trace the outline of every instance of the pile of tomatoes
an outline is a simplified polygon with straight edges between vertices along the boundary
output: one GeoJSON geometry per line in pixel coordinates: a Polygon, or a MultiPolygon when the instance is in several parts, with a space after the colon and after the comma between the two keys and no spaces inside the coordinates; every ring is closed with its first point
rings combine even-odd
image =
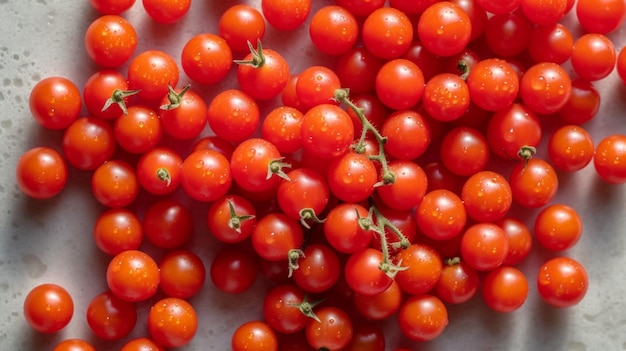
{"type": "MultiPolygon", "coordinates": [[[[592,164],[598,176],[608,183],[626,183],[626,135],[609,135],[595,145],[583,125],[594,117],[602,101],[593,84],[615,70],[626,82],[626,53],[617,50],[606,35],[620,28],[626,14],[623,0],[504,0],[338,0],[313,12],[311,0],[261,0],[259,8],[234,4],[221,15],[218,33],[203,33],[187,38],[181,53],[151,50],[135,53],[140,34],[123,16],[135,0],[89,0],[101,15],[86,29],[84,44],[88,55],[99,67],[80,90],[71,80],[60,76],[44,78],[33,87],[29,100],[31,115],[44,128],[64,132],[59,148],[41,146],[24,152],[16,167],[17,184],[26,195],[40,200],[54,197],[66,187],[70,167],[91,173],[91,194],[104,208],[94,225],[94,243],[111,258],[106,273],[109,290],[93,298],[87,309],[87,322],[98,339],[125,342],[122,351],[174,349],[191,343],[198,329],[197,311],[187,300],[203,289],[207,275],[213,287],[236,295],[252,287],[259,272],[268,282],[262,302],[262,313],[232,331],[232,350],[386,350],[382,322],[396,324],[406,340],[425,341],[438,337],[448,325],[447,305],[464,303],[479,294],[489,308],[506,314],[522,307],[532,287],[549,306],[575,306],[586,294],[589,277],[581,263],[561,253],[577,244],[583,232],[581,216],[570,205],[553,203],[562,173],[578,171],[592,164]],[[292,72],[287,58],[263,44],[266,24],[286,33],[308,25],[307,40],[334,63],[292,72]],[[212,257],[200,257],[189,244],[196,221],[206,221],[208,232],[224,246],[212,257]],[[555,253],[531,278],[517,268],[535,244],[555,253]],[[145,338],[126,340],[138,321],[137,306],[150,304],[145,338]],[[234,74],[238,83],[207,99],[197,87],[215,85],[234,74]],[[560,20],[572,10],[586,34],[576,38],[560,20]],[[196,218],[190,209],[198,203],[208,204],[205,218],[196,218]],[[193,84],[178,86],[183,73],[193,84]],[[147,252],[157,250],[163,257],[158,261],[147,252]]],[[[68,325],[74,310],[71,294],[57,284],[35,286],[24,301],[24,317],[36,331],[54,333],[68,325]]],[[[159,24],[176,23],[190,11],[192,1],[142,0],[146,15],[159,24]]],[[[86,340],[69,339],[53,350],[95,350],[86,340]]]]}

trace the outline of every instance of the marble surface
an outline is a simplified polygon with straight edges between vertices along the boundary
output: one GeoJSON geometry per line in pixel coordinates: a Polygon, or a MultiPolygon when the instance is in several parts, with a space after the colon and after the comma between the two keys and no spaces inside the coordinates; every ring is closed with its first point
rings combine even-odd
{"type": "MultiPolygon", "coordinates": [[[[90,299],[106,289],[104,277],[108,257],[97,250],[92,239],[93,221],[102,209],[89,193],[89,176],[85,172],[71,171],[69,185],[61,195],[46,201],[31,200],[21,194],[15,184],[14,169],[19,155],[31,147],[45,145],[59,149],[61,133],[45,131],[31,119],[28,107],[29,91],[37,81],[48,76],[58,75],[70,78],[80,87],[97,68],[85,54],[82,42],[85,29],[97,15],[87,1],[65,0],[0,0],[0,175],[0,328],[0,350],[47,351],[62,339],[77,337],[94,340],[85,320],[86,306],[90,299]],[[54,335],[40,335],[29,328],[22,316],[22,303],[27,292],[34,286],[47,281],[64,285],[74,297],[75,315],[66,329],[54,335]]],[[[576,258],[586,266],[591,281],[587,295],[579,305],[568,309],[554,309],[540,301],[533,283],[540,262],[557,254],[538,249],[519,267],[528,274],[531,288],[527,302],[520,310],[510,314],[491,313],[478,297],[463,306],[450,306],[450,324],[444,334],[435,341],[421,344],[407,343],[392,324],[388,326],[388,350],[398,341],[416,350],[573,350],[626,350],[626,186],[609,186],[602,183],[590,165],[582,171],[561,177],[561,190],[554,201],[570,204],[581,213],[584,223],[584,236],[575,247],[561,254],[576,258]]],[[[230,296],[216,291],[208,280],[201,294],[191,299],[199,314],[200,326],[196,340],[182,350],[228,350],[232,331],[237,325],[250,319],[260,318],[259,307],[263,283],[258,281],[253,290],[238,296],[230,296]]],[[[189,15],[179,24],[164,27],[154,24],[143,12],[140,1],[125,15],[141,34],[137,52],[149,48],[166,49],[177,57],[187,37],[205,31],[216,33],[217,17],[232,1],[204,1],[196,0],[189,15]]],[[[614,75],[596,84],[603,97],[601,109],[596,119],[586,125],[596,142],[609,133],[625,133],[626,90],[614,75]]],[[[307,36],[304,27],[296,33],[278,35],[269,27],[264,46],[280,49],[289,59],[295,73],[311,62],[324,62],[307,41],[297,41],[296,36],[307,36]]],[[[194,239],[195,251],[204,257],[208,266],[217,244],[208,238],[204,224],[199,221],[194,239]]],[[[626,44],[624,29],[610,35],[618,48],[626,44]]],[[[232,75],[224,84],[202,91],[208,97],[220,88],[234,85],[232,75]]],[[[121,343],[96,343],[99,350],[116,350],[121,343]]],[[[140,322],[131,336],[145,335],[145,323],[140,322]]],[[[194,206],[194,214],[203,219],[206,206],[194,206]]],[[[521,215],[530,223],[537,212],[531,211],[521,215]]],[[[567,22],[575,33],[581,33],[569,16],[567,22]]],[[[141,306],[140,321],[145,317],[148,306],[141,306]]],[[[314,1],[316,8],[332,1],[314,1]]],[[[245,1],[259,7],[261,1],[245,1]]],[[[189,81],[182,75],[181,84],[189,81]]]]}

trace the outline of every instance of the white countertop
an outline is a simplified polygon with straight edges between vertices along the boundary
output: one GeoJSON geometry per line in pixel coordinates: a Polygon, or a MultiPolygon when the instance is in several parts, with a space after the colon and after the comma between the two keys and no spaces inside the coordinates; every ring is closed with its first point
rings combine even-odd
{"type": "MultiPolygon", "coordinates": [[[[21,194],[15,183],[15,165],[19,155],[31,147],[45,145],[59,149],[62,132],[45,131],[31,118],[28,106],[29,91],[36,82],[47,76],[60,75],[72,79],[81,89],[87,77],[98,68],[87,57],[82,44],[84,30],[97,15],[87,1],[65,0],[0,0],[0,178],[0,286],[0,350],[50,351],[55,343],[66,338],[81,338],[95,340],[86,323],[85,314],[87,302],[106,289],[104,274],[109,257],[98,251],[92,240],[93,223],[101,208],[89,194],[89,177],[87,173],[71,170],[68,186],[61,195],[46,201],[32,200],[21,194]],[[22,315],[22,302],[31,287],[45,282],[53,282],[65,286],[75,299],[75,315],[66,329],[54,335],[41,335],[30,329],[22,315]]],[[[489,311],[479,297],[464,305],[449,307],[450,323],[443,335],[434,341],[411,346],[415,350],[620,350],[626,349],[626,185],[610,186],[600,182],[591,165],[575,174],[561,176],[561,188],[555,201],[569,204],[581,213],[584,225],[583,237],[575,247],[561,254],[576,258],[586,266],[589,276],[589,288],[586,298],[577,306],[567,309],[555,309],[540,301],[535,286],[535,272],[542,261],[557,254],[538,249],[519,267],[529,276],[530,290],[528,299],[521,309],[509,315],[489,311]]],[[[245,321],[259,318],[262,293],[251,291],[239,296],[229,296],[217,291],[208,280],[201,294],[191,299],[199,314],[200,325],[196,339],[182,350],[226,350],[230,348],[230,336],[235,327],[245,321]]],[[[217,33],[217,18],[229,2],[195,0],[187,19],[176,25],[163,27],[155,24],[145,15],[139,0],[125,15],[141,35],[137,52],[150,47],[168,50],[177,58],[186,38],[203,31],[217,33]]],[[[626,89],[614,74],[596,85],[604,97],[599,115],[585,126],[597,142],[608,133],[626,133],[626,89]]],[[[306,42],[295,43],[296,35],[307,36],[306,27],[293,34],[274,36],[275,32],[268,26],[265,47],[279,48],[289,58],[293,72],[298,72],[309,62],[317,62],[322,57],[306,42]]],[[[194,214],[200,217],[194,240],[196,252],[203,256],[208,267],[216,246],[214,239],[208,239],[204,222],[206,205],[194,207],[194,214]]],[[[618,48],[626,43],[626,34],[623,29],[610,35],[618,48]]],[[[122,342],[112,343],[96,343],[98,350],[116,350],[122,342]]],[[[388,337],[388,350],[392,350],[400,331],[392,331],[388,337]]],[[[140,322],[131,336],[146,335],[145,322],[140,322]]],[[[536,210],[523,215],[529,221],[533,220],[536,210]]],[[[141,308],[139,318],[145,317],[147,305],[141,308]]],[[[331,1],[316,1],[316,8],[331,1]]],[[[261,1],[245,1],[259,7],[261,1]]],[[[181,74],[181,85],[189,81],[181,74]]],[[[258,281],[256,287],[260,292],[263,284],[258,281]]],[[[222,87],[233,83],[232,77],[222,87]]]]}

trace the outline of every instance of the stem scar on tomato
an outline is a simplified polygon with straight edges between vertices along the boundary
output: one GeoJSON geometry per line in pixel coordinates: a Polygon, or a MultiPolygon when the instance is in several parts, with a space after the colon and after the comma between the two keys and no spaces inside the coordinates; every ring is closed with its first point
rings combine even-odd
{"type": "Polygon", "coordinates": [[[234,206],[231,200],[227,200],[227,201],[229,208],[229,214],[230,218],[228,224],[228,226],[236,231],[236,232],[241,233],[241,223],[247,220],[249,220],[255,218],[255,216],[253,215],[243,215],[241,216],[236,214],[234,206]]]}

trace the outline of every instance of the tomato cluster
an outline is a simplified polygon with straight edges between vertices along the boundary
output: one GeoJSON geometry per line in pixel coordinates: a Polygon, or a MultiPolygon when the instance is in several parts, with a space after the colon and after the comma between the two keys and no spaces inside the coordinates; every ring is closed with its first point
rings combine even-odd
{"type": "MultiPolygon", "coordinates": [[[[405,340],[428,341],[442,334],[449,322],[447,308],[481,294],[486,307],[499,312],[512,312],[522,307],[533,285],[544,302],[555,307],[575,306],[588,290],[588,277],[583,265],[563,252],[577,244],[583,232],[582,220],[575,208],[553,201],[559,189],[559,176],[593,165],[598,176],[608,183],[626,183],[626,135],[607,135],[596,145],[583,125],[594,117],[602,101],[593,84],[615,70],[626,83],[626,55],[618,52],[607,35],[621,26],[626,14],[623,0],[550,1],[522,0],[377,1],[341,0],[314,11],[311,0],[262,0],[258,8],[236,4],[223,11],[216,33],[202,33],[189,37],[178,54],[155,49],[135,53],[140,35],[123,15],[136,1],[89,0],[101,15],[85,30],[85,51],[98,67],[81,90],[67,77],[45,77],[32,88],[29,104],[34,120],[43,128],[64,132],[59,148],[42,146],[24,152],[16,166],[17,184],[26,195],[42,200],[56,196],[67,186],[70,167],[90,173],[92,197],[105,208],[94,225],[94,244],[111,258],[106,270],[107,291],[93,298],[87,309],[87,323],[99,339],[124,342],[123,351],[172,349],[190,343],[199,328],[196,308],[188,300],[203,288],[207,274],[214,287],[233,295],[250,289],[259,274],[268,280],[261,314],[232,331],[232,350],[384,350],[387,341],[380,323],[393,317],[405,340]],[[262,46],[267,24],[284,33],[306,26],[312,45],[335,65],[312,65],[297,73],[291,71],[288,59],[279,52],[262,46]],[[223,246],[214,257],[200,257],[190,244],[196,221],[206,223],[209,233],[223,246]],[[554,255],[529,278],[518,266],[536,244],[554,255]],[[137,306],[149,304],[146,338],[126,340],[140,317],[137,306]],[[198,88],[224,81],[231,74],[235,83],[208,100],[198,88]],[[573,10],[586,33],[577,38],[559,21],[573,10]],[[197,219],[193,205],[207,204],[207,213],[197,219]],[[158,262],[145,247],[163,254],[158,262]],[[193,83],[179,87],[183,74],[193,83]],[[136,206],[140,199],[149,200],[148,205],[136,206]],[[572,74],[562,65],[571,61],[572,74]]],[[[71,294],[56,284],[35,287],[24,300],[25,319],[37,331],[54,334],[70,322],[74,309],[71,294]]],[[[159,24],[177,23],[191,9],[191,1],[142,0],[146,15],[159,24]]],[[[94,350],[86,341],[70,338],[53,350],[94,350]]]]}

